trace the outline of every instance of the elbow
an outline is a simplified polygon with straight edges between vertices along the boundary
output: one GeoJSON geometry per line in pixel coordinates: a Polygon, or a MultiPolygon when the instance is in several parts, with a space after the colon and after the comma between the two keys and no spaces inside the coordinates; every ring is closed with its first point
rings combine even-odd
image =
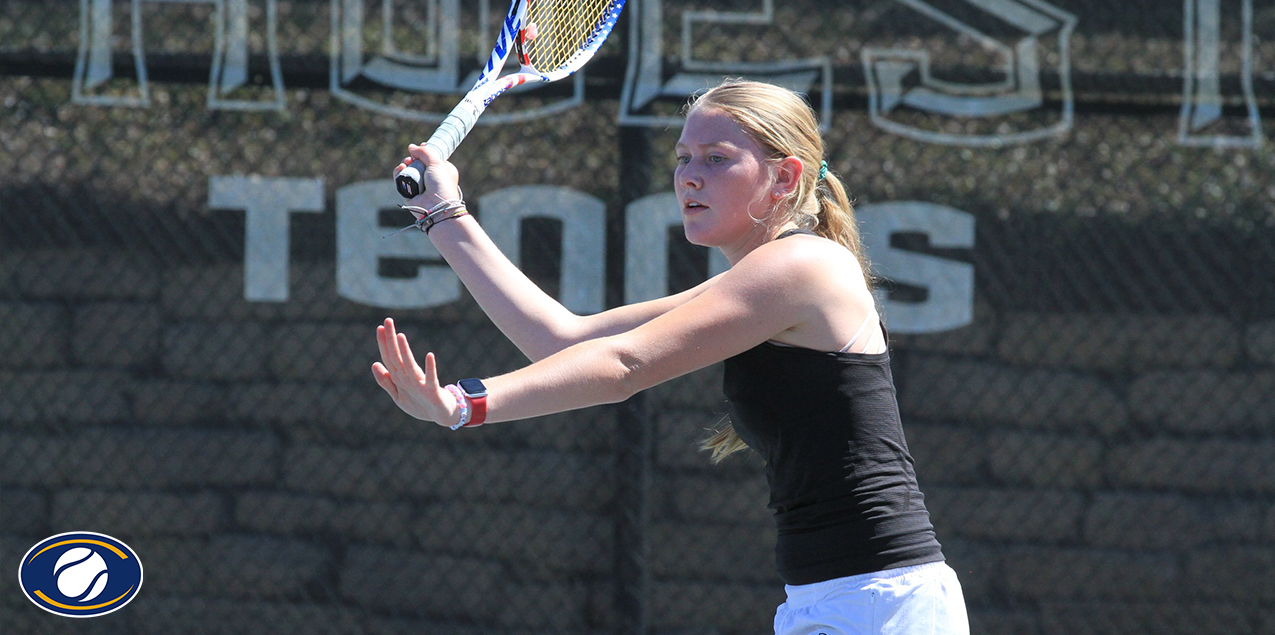
{"type": "Polygon", "coordinates": [[[650,365],[647,360],[633,351],[628,350],[620,346],[615,352],[616,371],[618,376],[614,384],[615,388],[613,396],[616,403],[624,401],[655,384],[650,381],[650,365]]]}

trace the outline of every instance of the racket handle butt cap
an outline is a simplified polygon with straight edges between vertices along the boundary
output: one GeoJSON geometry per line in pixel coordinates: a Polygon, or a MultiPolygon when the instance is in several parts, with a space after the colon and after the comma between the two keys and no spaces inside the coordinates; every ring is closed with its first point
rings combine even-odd
{"type": "Polygon", "coordinates": [[[401,196],[406,199],[410,199],[420,195],[423,191],[423,166],[419,160],[413,160],[410,164],[397,175],[395,179],[396,188],[401,196]]]}

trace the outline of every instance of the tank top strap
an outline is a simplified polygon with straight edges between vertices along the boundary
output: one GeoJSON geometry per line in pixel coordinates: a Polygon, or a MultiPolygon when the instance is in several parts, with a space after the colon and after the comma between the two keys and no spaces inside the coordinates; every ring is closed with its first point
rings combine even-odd
{"type": "Polygon", "coordinates": [[[858,330],[847,344],[837,352],[843,353],[848,352],[850,348],[854,345],[859,338],[864,332],[869,324],[875,316],[875,311],[870,311],[858,330]]]}
{"type": "Polygon", "coordinates": [[[796,228],[785,231],[774,239],[777,240],[791,236],[801,234],[818,236],[818,234],[811,230],[802,228],[796,228]]]}

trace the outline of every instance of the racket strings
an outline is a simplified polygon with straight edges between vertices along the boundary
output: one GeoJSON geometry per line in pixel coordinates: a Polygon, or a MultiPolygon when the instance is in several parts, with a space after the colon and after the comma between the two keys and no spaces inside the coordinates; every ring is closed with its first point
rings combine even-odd
{"type": "Polygon", "coordinates": [[[530,0],[528,4],[527,24],[534,25],[535,36],[523,45],[532,67],[542,72],[549,72],[563,68],[601,32],[610,17],[615,4],[615,0],[530,0]]]}

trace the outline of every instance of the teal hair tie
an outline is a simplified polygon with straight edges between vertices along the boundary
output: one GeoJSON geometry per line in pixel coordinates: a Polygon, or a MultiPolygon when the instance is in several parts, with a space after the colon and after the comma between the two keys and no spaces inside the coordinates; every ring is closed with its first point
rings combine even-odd
{"type": "Polygon", "coordinates": [[[821,165],[820,169],[818,173],[817,180],[823,180],[826,176],[828,172],[828,165],[825,161],[821,161],[821,165]]]}

